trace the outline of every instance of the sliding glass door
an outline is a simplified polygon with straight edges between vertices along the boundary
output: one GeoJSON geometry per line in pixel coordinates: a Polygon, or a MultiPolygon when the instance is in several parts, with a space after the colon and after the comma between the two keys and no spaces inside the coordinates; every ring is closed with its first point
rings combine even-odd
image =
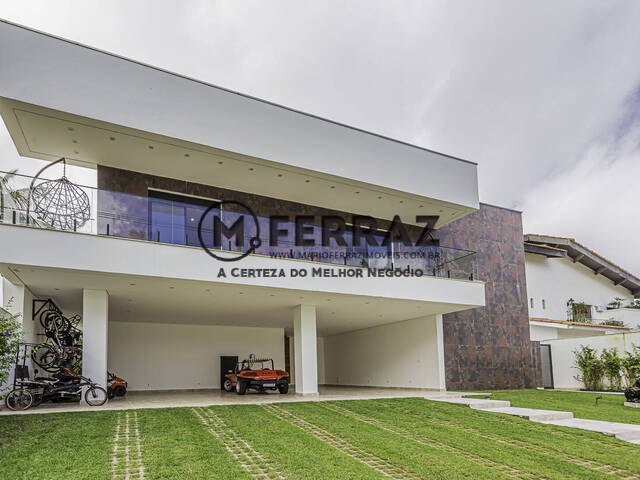
{"type": "Polygon", "coordinates": [[[209,200],[150,190],[149,195],[149,240],[165,243],[182,245],[199,246],[198,225],[203,214],[213,203],[217,206],[204,218],[202,228],[203,240],[208,247],[213,247],[213,218],[220,215],[220,208],[219,203],[209,200]]]}

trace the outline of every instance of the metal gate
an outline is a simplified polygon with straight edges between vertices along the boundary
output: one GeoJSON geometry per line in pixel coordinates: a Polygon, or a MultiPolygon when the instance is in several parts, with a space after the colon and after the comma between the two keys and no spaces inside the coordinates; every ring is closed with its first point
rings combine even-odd
{"type": "Polygon", "coordinates": [[[554,388],[553,377],[553,373],[551,357],[551,345],[545,344],[540,344],[540,352],[541,364],[542,376],[543,388],[554,388]]]}

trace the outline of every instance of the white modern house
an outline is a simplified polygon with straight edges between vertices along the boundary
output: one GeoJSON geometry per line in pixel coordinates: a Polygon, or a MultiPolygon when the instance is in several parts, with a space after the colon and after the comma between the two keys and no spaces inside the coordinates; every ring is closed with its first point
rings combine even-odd
{"type": "MultiPolygon", "coordinates": [[[[277,366],[291,369],[297,394],[316,395],[319,384],[447,389],[443,315],[485,306],[485,285],[475,273],[475,254],[428,241],[403,256],[403,243],[394,238],[383,246],[383,238],[395,216],[400,217],[411,235],[422,232],[426,217],[436,231],[479,210],[476,164],[316,117],[5,22],[0,22],[0,114],[20,156],[81,166],[94,171],[98,189],[75,185],[88,196],[88,220],[73,218],[65,227],[44,217],[43,211],[64,213],[66,207],[43,202],[26,207],[5,192],[0,227],[0,269],[4,300],[13,299],[12,310],[22,313],[27,339],[38,343],[39,323],[34,317],[34,299],[52,299],[65,315],[82,315],[83,374],[104,385],[108,369],[127,379],[131,390],[206,389],[220,387],[220,357],[256,355],[273,358],[277,366]],[[292,244],[298,216],[307,216],[306,238],[320,238],[327,227],[318,218],[345,215],[347,231],[358,216],[376,219],[379,225],[368,232],[381,244],[374,248],[363,235],[354,248],[379,260],[350,262],[336,241],[323,248],[292,244]],[[260,238],[262,244],[237,261],[230,261],[248,249],[230,241],[208,247],[227,262],[213,258],[201,248],[197,225],[209,206],[225,225],[239,216],[236,203],[251,207],[261,228],[247,233],[260,238]],[[275,224],[286,244],[275,257],[268,247],[273,215],[289,217],[275,224]],[[421,268],[422,276],[370,276],[372,270],[383,271],[421,268]]],[[[29,192],[29,186],[61,178],[62,164],[56,164],[37,178],[14,176],[13,191],[29,192]]]]}
{"type": "Polygon", "coordinates": [[[578,388],[582,385],[575,378],[578,372],[573,366],[575,361],[573,352],[582,345],[588,345],[600,352],[604,348],[616,348],[621,353],[632,350],[634,344],[640,345],[640,312],[636,299],[640,294],[640,279],[632,274],[571,238],[529,234],[524,236],[524,242],[530,331],[531,339],[540,342],[543,385],[547,387],[564,388],[578,388]]]}

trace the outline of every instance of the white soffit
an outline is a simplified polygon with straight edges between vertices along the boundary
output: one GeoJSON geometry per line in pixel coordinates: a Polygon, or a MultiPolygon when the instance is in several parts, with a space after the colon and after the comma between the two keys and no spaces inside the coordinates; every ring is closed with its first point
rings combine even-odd
{"type": "Polygon", "coordinates": [[[205,184],[344,211],[390,219],[397,213],[405,223],[415,223],[415,215],[434,215],[440,217],[438,228],[469,213],[474,209],[357,181],[281,164],[129,128],[0,97],[0,113],[21,156],[52,160],[65,157],[73,164],[88,166],[101,165],[205,184]]]}

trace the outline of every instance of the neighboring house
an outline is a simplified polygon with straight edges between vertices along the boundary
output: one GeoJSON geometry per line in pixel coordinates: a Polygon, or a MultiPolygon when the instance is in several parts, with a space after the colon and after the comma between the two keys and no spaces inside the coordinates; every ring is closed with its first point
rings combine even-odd
{"type": "Polygon", "coordinates": [[[574,365],[575,359],[574,351],[582,345],[589,345],[599,353],[605,348],[616,348],[620,354],[631,351],[640,334],[640,308],[635,308],[640,290],[640,279],[571,238],[529,234],[524,236],[524,241],[530,332],[532,341],[540,342],[540,358],[543,387],[579,389],[582,385],[576,378],[578,372],[574,365]]]}
{"type": "Polygon", "coordinates": [[[640,293],[640,279],[571,238],[529,234],[524,236],[528,305],[530,321],[531,340],[542,341],[552,339],[582,337],[614,333],[640,327],[640,308],[629,308],[640,293]]]}
{"type": "MultiPolygon", "coordinates": [[[[127,379],[131,390],[219,388],[221,356],[265,356],[293,372],[296,393],[317,395],[319,384],[450,389],[535,387],[540,384],[538,347],[529,339],[521,213],[479,203],[476,164],[266,102],[5,22],[0,22],[3,67],[0,71],[0,113],[20,156],[55,161],[62,157],[74,164],[96,169],[98,189],[83,188],[90,201],[89,221],[44,228],[37,214],[5,208],[2,212],[0,262],[5,299],[14,298],[13,309],[22,312],[29,341],[38,340],[32,300],[52,298],[65,313],[83,315],[83,374],[105,384],[107,367],[127,379]],[[335,229],[321,223],[321,216],[347,217],[348,231],[354,215],[375,218],[378,227],[368,230],[375,247],[363,235],[351,250],[333,241],[328,247],[294,244],[294,231],[317,240],[335,229]],[[249,207],[256,213],[262,243],[245,258],[231,263],[210,258],[199,244],[228,259],[247,248],[230,241],[215,242],[215,217],[229,227],[249,207]],[[415,248],[385,236],[397,214],[415,243],[428,223],[433,231],[415,248]],[[370,273],[420,268],[424,276],[372,277],[370,273]],[[211,207],[212,217],[201,225],[205,240],[198,238],[198,219],[211,207]],[[273,248],[268,240],[285,229],[283,244],[273,248]],[[368,254],[365,260],[346,255],[355,251],[368,254]],[[305,279],[290,274],[303,269],[309,274],[305,279]],[[271,218],[288,215],[273,227],[271,218]]],[[[237,232],[236,241],[257,235],[256,226],[237,232]]],[[[17,187],[26,187],[33,179],[16,177],[17,187]]]]}

